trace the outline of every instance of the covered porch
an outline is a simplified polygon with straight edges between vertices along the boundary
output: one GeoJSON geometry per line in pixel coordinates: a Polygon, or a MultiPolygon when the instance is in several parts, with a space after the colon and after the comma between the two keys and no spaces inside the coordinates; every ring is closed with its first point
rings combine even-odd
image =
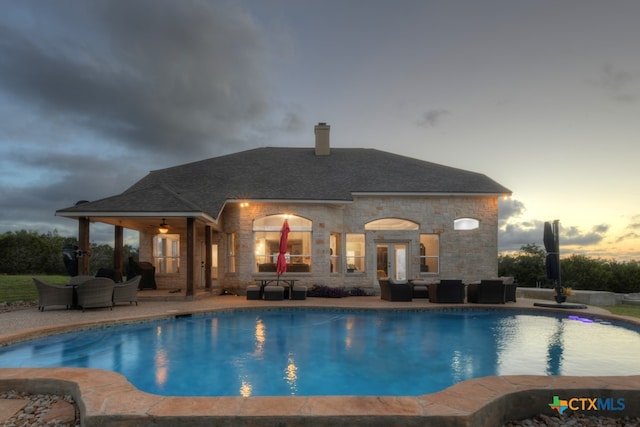
{"type": "MultiPolygon", "coordinates": [[[[152,294],[157,298],[162,294],[167,294],[171,300],[180,299],[194,300],[199,294],[210,294],[214,286],[214,260],[218,257],[213,252],[214,235],[221,230],[216,220],[201,212],[97,212],[93,209],[82,211],[83,203],[78,203],[73,208],[57,211],[56,215],[78,220],[78,275],[91,275],[90,262],[91,223],[107,224],[113,227],[114,256],[112,266],[104,266],[114,270],[126,277],[127,265],[124,256],[124,237],[125,229],[137,231],[139,236],[140,261],[146,261],[154,265],[156,272],[157,291],[147,290],[140,292],[140,297],[144,299],[152,294]],[[166,240],[172,235],[177,254],[168,261],[157,256],[155,251],[161,241],[166,246],[166,240]]],[[[87,204],[88,209],[93,204],[87,204]]]]}

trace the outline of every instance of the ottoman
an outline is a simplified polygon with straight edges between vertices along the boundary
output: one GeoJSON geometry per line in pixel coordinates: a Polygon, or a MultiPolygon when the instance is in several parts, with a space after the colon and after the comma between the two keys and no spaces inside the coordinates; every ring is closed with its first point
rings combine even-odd
{"type": "Polygon", "coordinates": [[[296,300],[304,300],[306,299],[307,287],[305,286],[298,286],[293,288],[292,296],[291,299],[296,300]]]}
{"type": "Polygon", "coordinates": [[[429,298],[428,291],[428,286],[426,285],[419,284],[413,286],[413,298],[429,298]]]}
{"type": "Polygon", "coordinates": [[[260,287],[256,285],[248,285],[246,291],[246,299],[249,300],[257,300],[261,299],[260,296],[260,287]]]}
{"type": "Polygon", "coordinates": [[[277,285],[269,285],[264,288],[264,299],[267,300],[283,300],[284,298],[284,287],[277,285]]]}

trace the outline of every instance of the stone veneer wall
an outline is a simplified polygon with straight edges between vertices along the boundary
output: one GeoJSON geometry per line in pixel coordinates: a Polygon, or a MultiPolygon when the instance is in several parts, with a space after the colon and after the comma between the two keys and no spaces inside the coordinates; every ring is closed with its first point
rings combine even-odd
{"type": "MultiPolygon", "coordinates": [[[[294,277],[302,284],[309,286],[313,284],[335,286],[374,288],[376,281],[376,243],[380,241],[409,241],[409,265],[408,278],[415,279],[438,280],[444,278],[456,278],[468,281],[497,276],[497,248],[498,202],[497,196],[375,196],[357,195],[352,203],[265,203],[251,202],[246,208],[234,203],[227,204],[220,218],[221,231],[214,231],[212,241],[218,244],[219,283],[221,287],[243,289],[257,279],[271,277],[273,273],[255,273],[253,230],[253,219],[276,214],[290,214],[304,217],[312,221],[312,268],[310,273],[288,273],[287,277],[294,277]],[[329,240],[331,233],[340,233],[344,249],[346,233],[366,233],[366,272],[346,273],[343,268],[337,272],[330,273],[329,240]],[[419,236],[422,232],[440,234],[440,273],[419,273],[419,236]],[[420,229],[415,231],[364,231],[365,224],[373,220],[390,217],[406,219],[419,224],[420,229]],[[231,233],[236,233],[236,272],[229,272],[227,265],[227,235],[231,233]],[[454,220],[463,217],[476,218],[481,225],[477,230],[454,231],[454,220]]],[[[182,268],[179,274],[156,274],[159,288],[181,287],[185,284],[186,235],[181,234],[181,258],[182,268]]],[[[140,260],[152,260],[152,234],[141,233],[140,244],[140,260]]],[[[199,242],[204,240],[203,227],[198,227],[196,235],[196,252],[195,269],[199,273],[199,242]]],[[[199,277],[197,272],[195,286],[199,286],[199,277]]]]}

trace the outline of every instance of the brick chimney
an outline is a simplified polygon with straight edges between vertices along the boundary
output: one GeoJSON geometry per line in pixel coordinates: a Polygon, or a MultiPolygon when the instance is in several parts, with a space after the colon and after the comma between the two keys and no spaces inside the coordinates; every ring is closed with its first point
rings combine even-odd
{"type": "Polygon", "coordinates": [[[318,156],[325,156],[330,155],[330,140],[329,135],[330,131],[330,127],[327,123],[323,122],[319,122],[314,128],[315,134],[315,154],[318,156]]]}

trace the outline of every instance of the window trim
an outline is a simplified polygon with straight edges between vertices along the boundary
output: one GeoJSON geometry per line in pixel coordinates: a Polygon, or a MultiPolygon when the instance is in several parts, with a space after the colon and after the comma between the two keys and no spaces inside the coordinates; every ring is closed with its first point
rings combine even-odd
{"type": "Polygon", "coordinates": [[[420,252],[418,256],[418,263],[420,266],[424,265],[428,267],[430,265],[426,261],[429,259],[435,259],[436,271],[420,271],[420,275],[436,275],[440,274],[440,261],[441,257],[440,244],[440,235],[436,233],[420,233],[419,240],[420,252]],[[437,255],[426,255],[426,248],[422,241],[422,236],[433,236],[437,238],[437,255]],[[423,247],[425,251],[424,256],[422,253],[423,247]],[[423,265],[423,260],[425,261],[423,265]]]}
{"type": "MultiPolygon", "coordinates": [[[[168,275],[176,275],[180,274],[180,262],[181,258],[180,253],[180,244],[181,236],[177,233],[173,233],[165,234],[159,233],[153,236],[152,247],[152,254],[153,264],[155,267],[157,274],[168,275]],[[159,254],[160,244],[161,239],[165,241],[170,245],[173,246],[174,242],[177,246],[174,254],[174,255],[159,254]],[[172,265],[174,271],[166,271],[168,265],[172,265]]],[[[169,249],[169,253],[174,251],[166,247],[164,253],[169,249]]]]}
{"type": "Polygon", "coordinates": [[[470,217],[462,217],[454,220],[454,231],[470,231],[478,229],[480,226],[480,222],[478,219],[470,217]]]}

